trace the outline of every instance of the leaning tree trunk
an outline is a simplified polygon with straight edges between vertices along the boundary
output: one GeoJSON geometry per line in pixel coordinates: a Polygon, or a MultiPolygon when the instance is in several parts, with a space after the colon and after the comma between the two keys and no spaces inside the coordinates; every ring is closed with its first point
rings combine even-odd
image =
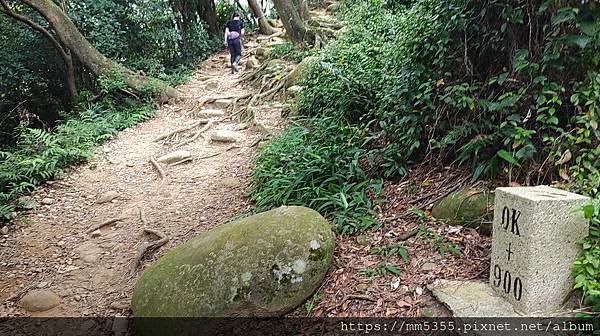
{"type": "Polygon", "coordinates": [[[254,15],[258,19],[259,27],[261,33],[267,35],[271,35],[277,32],[269,23],[264,15],[264,14],[257,0],[248,0],[248,4],[252,11],[254,15]]]}
{"type": "Polygon", "coordinates": [[[51,0],[21,0],[42,15],[52,28],[64,46],[70,50],[84,66],[97,76],[102,76],[113,77],[116,73],[122,75],[125,81],[129,87],[139,92],[145,91],[152,86],[163,94],[170,98],[174,97],[178,97],[178,92],[174,89],[163,82],[158,80],[140,75],[109,59],[103,55],[94,47],[87,40],[79,31],[67,15],[51,0]]]}
{"type": "Polygon", "coordinates": [[[27,25],[32,29],[40,33],[51,43],[62,59],[65,67],[65,85],[67,89],[68,99],[71,104],[77,103],[78,95],[75,78],[75,71],[70,50],[61,45],[48,30],[36,23],[28,17],[17,13],[11,8],[6,0],[0,0],[0,12],[15,20],[23,23],[27,25]]]}
{"type": "Polygon", "coordinates": [[[203,21],[208,25],[208,32],[211,37],[214,37],[220,35],[217,16],[216,15],[216,8],[213,0],[198,0],[197,5],[197,11],[200,18],[203,21]]]}
{"type": "Polygon", "coordinates": [[[300,14],[292,0],[273,0],[274,5],[281,19],[287,34],[295,45],[300,45],[306,43],[313,43],[315,39],[315,34],[308,29],[306,22],[302,19],[300,14]]]}

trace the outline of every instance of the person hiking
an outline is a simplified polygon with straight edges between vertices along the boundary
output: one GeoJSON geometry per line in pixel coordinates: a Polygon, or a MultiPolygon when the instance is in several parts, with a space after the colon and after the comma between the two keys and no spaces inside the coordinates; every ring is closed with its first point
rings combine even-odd
{"type": "Polygon", "coordinates": [[[231,61],[232,73],[239,71],[238,64],[242,54],[242,47],[241,38],[244,33],[244,24],[240,17],[240,12],[236,12],[232,14],[232,19],[227,22],[225,32],[225,39],[224,44],[229,47],[231,57],[231,61]]]}

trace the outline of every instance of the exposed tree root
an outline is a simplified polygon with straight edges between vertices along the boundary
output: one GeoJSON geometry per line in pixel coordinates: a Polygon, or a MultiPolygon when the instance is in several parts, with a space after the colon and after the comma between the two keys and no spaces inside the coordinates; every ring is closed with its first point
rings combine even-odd
{"type": "Polygon", "coordinates": [[[146,252],[152,249],[156,249],[165,244],[169,241],[169,238],[163,233],[159,231],[146,228],[148,224],[144,213],[140,208],[140,219],[145,227],[144,232],[149,234],[153,234],[160,239],[149,242],[145,242],[141,244],[138,248],[130,269],[130,274],[135,273],[139,264],[146,252]]]}
{"type": "Polygon", "coordinates": [[[201,119],[203,120],[199,120],[188,126],[183,127],[157,137],[154,141],[155,142],[161,141],[161,140],[165,139],[169,139],[173,137],[174,135],[188,131],[202,124],[206,124],[210,121],[206,119],[201,119]]]}
{"type": "Polygon", "coordinates": [[[259,36],[257,39],[257,41],[267,41],[272,39],[273,38],[280,37],[284,35],[285,34],[283,31],[279,31],[275,33],[267,36],[259,36]]]}
{"type": "Polygon", "coordinates": [[[93,226],[86,230],[87,235],[88,234],[99,229],[103,227],[114,223],[125,219],[127,217],[120,217],[118,218],[113,218],[105,221],[99,224],[93,226]]]}
{"type": "Polygon", "coordinates": [[[165,181],[166,180],[166,176],[164,171],[158,162],[152,157],[151,156],[149,160],[156,169],[158,172],[160,176],[161,180],[165,181]]]}
{"type": "Polygon", "coordinates": [[[193,136],[179,145],[180,146],[184,146],[195,141],[196,139],[202,135],[202,133],[209,129],[215,123],[213,120],[209,120],[208,123],[193,136]]]}
{"type": "Polygon", "coordinates": [[[186,158],[182,160],[169,164],[168,167],[171,167],[176,166],[182,164],[186,162],[190,162],[193,161],[193,158],[189,157],[191,158],[186,158]]]}

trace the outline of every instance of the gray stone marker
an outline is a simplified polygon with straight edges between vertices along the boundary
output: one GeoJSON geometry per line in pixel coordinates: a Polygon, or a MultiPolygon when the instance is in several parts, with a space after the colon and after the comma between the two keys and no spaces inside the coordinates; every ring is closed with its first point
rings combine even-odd
{"type": "Polygon", "coordinates": [[[589,202],[588,197],[545,186],[535,187],[496,188],[493,228],[492,256],[490,267],[490,286],[502,297],[512,304],[516,312],[531,316],[549,314],[561,311],[561,306],[573,288],[571,269],[572,265],[581,252],[577,242],[588,235],[589,225],[580,208],[589,202]]]}
{"type": "Polygon", "coordinates": [[[581,252],[577,242],[588,236],[589,224],[584,217],[581,207],[589,202],[590,198],[546,186],[496,188],[492,240],[492,252],[489,282],[437,280],[428,287],[434,296],[448,307],[455,317],[460,317],[569,316],[569,308],[562,307],[573,287],[571,272],[572,265],[581,252]]]}

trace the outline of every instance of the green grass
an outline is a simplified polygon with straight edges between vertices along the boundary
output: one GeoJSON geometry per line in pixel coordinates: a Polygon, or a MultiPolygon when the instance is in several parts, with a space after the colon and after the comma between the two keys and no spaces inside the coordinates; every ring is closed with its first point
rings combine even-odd
{"type": "Polygon", "coordinates": [[[371,180],[365,173],[359,163],[365,152],[361,148],[363,135],[361,130],[334,118],[305,119],[299,123],[292,123],[283,135],[262,150],[253,173],[253,184],[250,196],[256,203],[257,211],[261,211],[284,205],[302,205],[312,208],[332,220],[340,233],[353,233],[367,229],[377,225],[372,212],[372,202],[367,195],[367,190],[372,190],[376,195],[381,193],[382,185],[381,180],[371,180]]]}

